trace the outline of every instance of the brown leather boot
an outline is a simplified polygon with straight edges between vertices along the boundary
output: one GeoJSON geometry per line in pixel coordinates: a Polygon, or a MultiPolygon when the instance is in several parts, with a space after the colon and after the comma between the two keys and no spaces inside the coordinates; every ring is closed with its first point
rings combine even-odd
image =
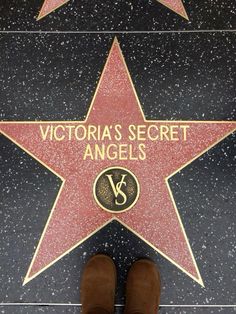
{"type": "Polygon", "coordinates": [[[114,313],[114,305],[116,282],[116,269],[113,260],[109,257],[105,255],[100,254],[94,256],[90,258],[86,265],[82,276],[81,289],[82,314],[109,314],[114,313]]]}
{"type": "Polygon", "coordinates": [[[160,292],[161,288],[160,279],[160,275],[155,264],[151,261],[147,259],[141,259],[134,263],[131,268],[129,272],[126,287],[126,297],[125,314],[157,314],[160,300],[160,292]]]}

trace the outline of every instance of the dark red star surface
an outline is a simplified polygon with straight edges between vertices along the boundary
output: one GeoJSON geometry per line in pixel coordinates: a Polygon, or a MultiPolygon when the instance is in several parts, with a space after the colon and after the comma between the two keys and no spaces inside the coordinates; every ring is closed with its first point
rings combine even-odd
{"type": "Polygon", "coordinates": [[[27,273],[24,284],[31,280],[104,226],[113,220],[117,220],[197,282],[203,284],[202,279],[194,258],[168,183],[168,179],[223,139],[235,130],[235,122],[193,121],[170,121],[146,120],[141,107],[118,43],[115,39],[110,52],[85,121],[17,122],[1,122],[0,127],[3,134],[49,169],[62,180],[61,187],[27,273]],[[73,137],[60,140],[47,138],[43,140],[40,128],[55,127],[60,126],[58,135],[63,127],[70,126],[74,128],[80,125],[113,126],[117,124],[121,125],[123,137],[119,144],[132,144],[135,153],[140,142],[146,144],[146,160],[110,160],[106,158],[102,160],[83,160],[84,152],[87,144],[103,144],[107,145],[114,142],[107,138],[101,141],[92,139],[80,141],[73,137]],[[136,176],[140,185],[140,195],[138,200],[132,208],[125,212],[119,213],[110,213],[99,207],[93,196],[93,184],[98,174],[106,168],[112,166],[118,166],[128,168],[136,176]],[[132,141],[128,136],[128,129],[130,125],[155,126],[161,130],[162,126],[177,129],[181,126],[187,126],[187,135],[185,140],[183,134],[173,140],[136,140],[132,141]]]}
{"type": "MultiPolygon", "coordinates": [[[[45,0],[38,16],[38,20],[46,16],[54,11],[63,5],[70,1],[71,0],[45,0]]],[[[187,14],[183,4],[181,0],[156,0],[161,3],[173,11],[180,15],[186,19],[188,19],[188,15],[187,14]]]]}

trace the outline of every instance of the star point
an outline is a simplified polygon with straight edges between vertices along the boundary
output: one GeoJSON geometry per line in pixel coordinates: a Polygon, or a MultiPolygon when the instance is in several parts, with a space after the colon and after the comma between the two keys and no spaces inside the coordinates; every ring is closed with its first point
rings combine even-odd
{"type": "Polygon", "coordinates": [[[156,0],[174,12],[181,16],[187,20],[189,20],[189,18],[184,6],[182,0],[156,0]]]}
{"type": "Polygon", "coordinates": [[[45,17],[51,13],[65,4],[71,0],[44,0],[43,6],[42,7],[37,18],[37,22],[38,21],[45,17]]]}

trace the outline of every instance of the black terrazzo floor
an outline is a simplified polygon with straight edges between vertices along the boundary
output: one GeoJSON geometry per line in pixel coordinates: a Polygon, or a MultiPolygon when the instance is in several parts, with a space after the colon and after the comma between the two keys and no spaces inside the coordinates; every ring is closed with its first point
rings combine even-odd
{"type": "MultiPolygon", "coordinates": [[[[131,263],[139,257],[148,256],[158,263],[162,276],[162,305],[191,305],[191,308],[161,306],[160,314],[215,313],[231,314],[236,312],[235,239],[236,235],[235,196],[235,134],[232,134],[172,178],[170,185],[196,260],[205,284],[204,289],[118,223],[114,222],[107,226],[26,285],[22,287],[22,282],[60,186],[60,180],[27,154],[3,136],[0,141],[1,148],[0,249],[0,304],[0,313],[80,313],[80,306],[13,306],[6,303],[79,303],[79,286],[82,269],[90,256],[96,252],[105,252],[113,256],[118,269],[118,286],[116,303],[124,304],[124,282],[131,263]],[[194,309],[193,305],[204,305],[208,307],[194,309]]],[[[0,116],[2,120],[83,120],[86,114],[115,34],[27,33],[34,30],[86,31],[119,30],[174,30],[235,29],[235,1],[218,1],[213,5],[212,1],[188,1],[185,5],[190,17],[190,23],[153,1],[132,2],[126,1],[94,3],[92,8],[90,2],[72,1],[40,22],[34,20],[42,1],[30,2],[29,1],[1,1],[0,8],[1,19],[0,23],[0,116]],[[1,33],[9,29],[10,33],[1,33]],[[20,34],[13,31],[25,31],[20,34]]],[[[236,96],[235,86],[236,76],[236,33],[226,32],[190,33],[116,34],[128,66],[144,112],[147,119],[174,120],[235,120],[236,96]]],[[[120,307],[116,313],[121,313],[120,307]]]]}

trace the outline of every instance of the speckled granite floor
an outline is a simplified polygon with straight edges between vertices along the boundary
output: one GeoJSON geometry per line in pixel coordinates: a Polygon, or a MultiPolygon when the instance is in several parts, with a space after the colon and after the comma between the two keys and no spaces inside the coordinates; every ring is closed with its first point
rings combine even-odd
{"type": "MultiPolygon", "coordinates": [[[[230,1],[212,4],[210,0],[201,5],[195,1],[189,1],[185,6],[190,18],[190,23],[156,2],[116,2],[113,6],[110,2],[95,3],[93,9],[89,3],[72,1],[38,23],[34,19],[43,1],[35,1],[35,7],[27,2],[9,1],[5,4],[0,4],[1,19],[0,24],[0,43],[1,121],[67,120],[84,120],[88,110],[115,35],[102,33],[97,34],[67,33],[37,33],[38,30],[64,31],[145,30],[194,30],[198,32],[170,33],[116,34],[128,67],[146,119],[159,120],[190,120],[235,121],[235,67],[235,32],[201,32],[197,30],[226,30],[235,28],[235,1],[230,1]]],[[[60,179],[5,136],[1,135],[1,151],[0,248],[0,313],[80,313],[80,306],[50,305],[54,303],[75,304],[80,303],[79,286],[82,269],[90,256],[97,252],[105,252],[113,257],[118,269],[118,284],[116,304],[124,304],[124,282],[131,263],[139,257],[148,256],[158,263],[162,277],[161,314],[218,313],[232,314],[236,312],[235,239],[235,134],[231,134],[172,177],[169,182],[191,248],[205,286],[201,286],[195,281],[117,221],[113,221],[66,255],[24,286],[22,284],[61,184],[60,179]],[[44,306],[31,306],[42,302],[44,306]],[[192,307],[203,305],[208,307],[192,307]],[[188,304],[189,308],[181,307],[188,304]],[[25,306],[18,303],[30,304],[25,306]]],[[[122,310],[117,307],[117,314],[122,310]]]]}

